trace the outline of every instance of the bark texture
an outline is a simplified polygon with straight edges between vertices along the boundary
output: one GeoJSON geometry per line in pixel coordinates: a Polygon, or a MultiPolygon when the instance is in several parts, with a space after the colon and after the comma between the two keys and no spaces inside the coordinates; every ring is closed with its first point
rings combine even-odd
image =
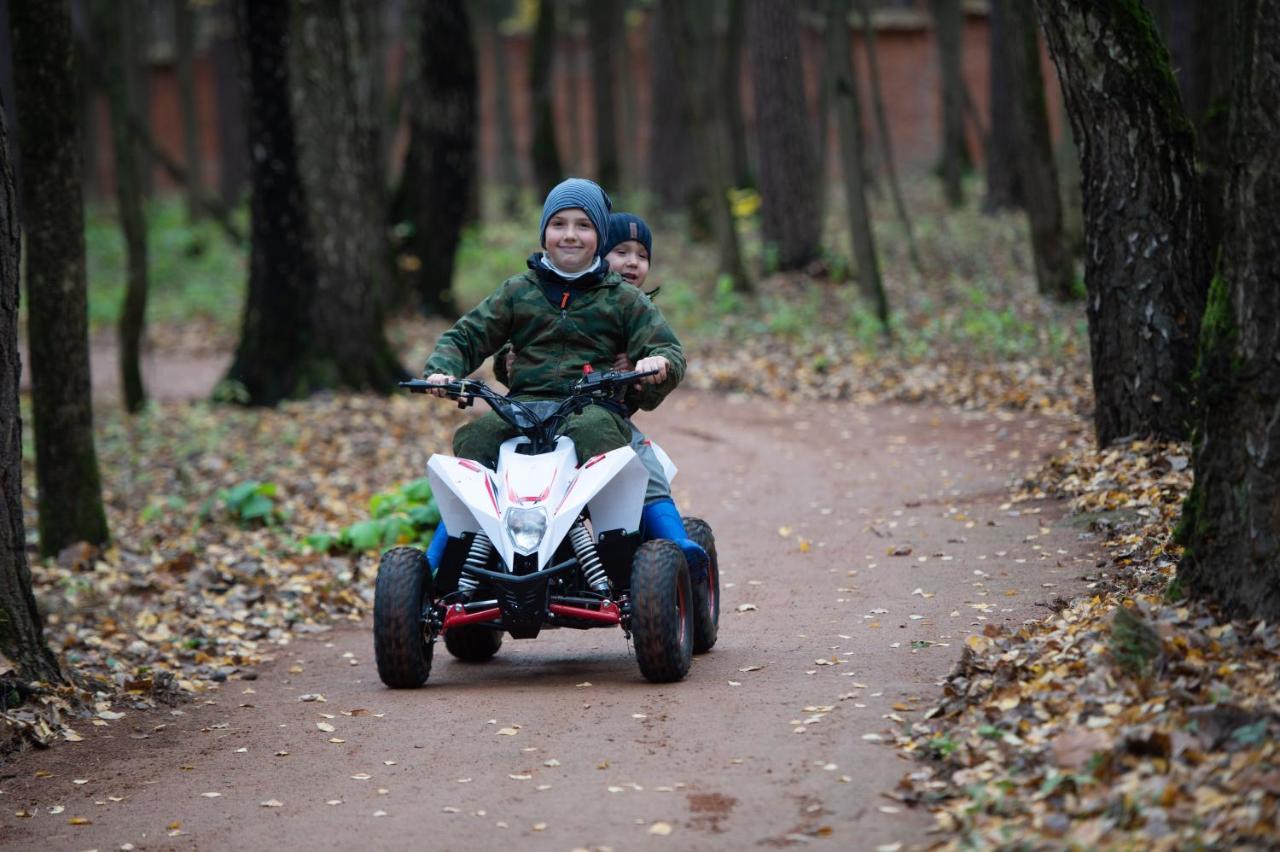
{"type": "Polygon", "coordinates": [[[625,20],[622,3],[618,0],[591,0],[586,9],[589,38],[589,53],[594,111],[594,143],[597,167],[596,171],[598,183],[610,191],[618,191],[620,176],[618,136],[617,128],[618,116],[615,108],[617,87],[615,83],[617,64],[622,57],[620,33],[625,33],[625,20]]]}
{"type": "Polygon", "coordinates": [[[386,289],[384,214],[383,196],[369,186],[381,186],[378,161],[380,108],[370,96],[368,64],[382,59],[367,55],[369,20],[362,15],[357,0],[295,0],[289,63],[291,93],[303,203],[316,262],[315,293],[304,309],[310,312],[310,332],[301,370],[302,393],[327,387],[388,392],[402,373],[383,334],[379,297],[386,289]]]}
{"type": "Polygon", "coordinates": [[[1178,90],[1149,15],[1137,4],[1095,4],[1069,0],[1038,0],[1038,7],[1081,154],[1086,242],[1085,279],[1095,401],[1094,425],[1100,446],[1131,434],[1185,438],[1192,418],[1191,381],[1197,335],[1209,276],[1209,247],[1203,239],[1204,218],[1196,181],[1192,129],[1182,110],[1178,90]]]}
{"type": "Polygon", "coordinates": [[[416,274],[421,309],[430,314],[454,318],[459,314],[451,290],[457,249],[467,217],[468,202],[476,179],[477,112],[478,84],[468,16],[463,0],[424,0],[416,6],[420,14],[416,78],[409,96],[411,137],[400,191],[413,225],[412,250],[422,263],[416,274]]]}
{"type": "Polygon", "coordinates": [[[22,426],[19,401],[21,370],[17,336],[19,313],[20,228],[18,218],[17,195],[11,164],[7,116],[0,102],[0,502],[0,603],[0,655],[13,662],[22,678],[58,683],[63,679],[56,660],[43,639],[41,618],[34,599],[27,560],[22,500],[22,426]]]}
{"type": "Polygon", "coordinates": [[[821,234],[819,193],[822,189],[817,170],[817,157],[810,130],[801,66],[798,9],[794,5],[763,0],[749,0],[747,39],[751,63],[759,153],[762,233],[765,244],[776,252],[776,268],[783,270],[803,268],[819,255],[821,234]]]}
{"type": "Polygon", "coordinates": [[[23,163],[23,204],[27,254],[28,338],[31,366],[40,548],[48,556],[75,542],[106,543],[108,536],[94,442],[87,326],[87,304],[76,66],[67,0],[41,3],[18,3],[10,5],[19,123],[19,147],[23,163]]]}
{"type": "Polygon", "coordinates": [[[224,390],[238,400],[253,405],[271,406],[305,392],[301,355],[311,343],[308,312],[315,296],[316,267],[303,202],[290,104],[288,59],[290,4],[237,0],[237,25],[243,42],[249,141],[251,156],[251,239],[249,281],[239,345],[227,378],[231,384],[224,390]]]}
{"type": "Polygon", "coordinates": [[[556,42],[555,6],[552,0],[539,0],[538,15],[530,56],[529,80],[533,114],[533,132],[531,156],[538,199],[544,198],[551,189],[565,178],[556,141],[552,93],[552,76],[556,42]]]}
{"type": "Polygon", "coordinates": [[[1074,297],[1074,263],[1065,238],[1057,172],[1050,135],[1043,77],[1041,73],[1038,27],[1034,8],[1023,0],[994,0],[993,7],[1001,7],[1007,24],[1006,60],[1011,84],[1016,167],[1030,225],[1035,269],[1039,292],[1047,297],[1066,302],[1074,297]]]}
{"type": "Polygon", "coordinates": [[[963,177],[971,162],[964,130],[965,104],[965,89],[962,74],[963,12],[960,0],[929,0],[934,21],[942,96],[942,133],[939,170],[943,180],[945,196],[951,207],[959,207],[964,203],[963,177]]]}
{"type": "Polygon", "coordinates": [[[1237,55],[1233,78],[1228,145],[1234,167],[1227,189],[1227,218],[1220,266],[1211,288],[1200,340],[1199,392],[1202,405],[1194,457],[1195,483],[1178,530],[1186,548],[1178,576],[1194,591],[1218,600],[1230,614],[1259,617],[1272,621],[1280,616],[1280,422],[1275,415],[1280,408],[1280,273],[1280,149],[1274,142],[1280,135],[1280,1],[1262,0],[1237,6],[1232,29],[1237,55]]]}

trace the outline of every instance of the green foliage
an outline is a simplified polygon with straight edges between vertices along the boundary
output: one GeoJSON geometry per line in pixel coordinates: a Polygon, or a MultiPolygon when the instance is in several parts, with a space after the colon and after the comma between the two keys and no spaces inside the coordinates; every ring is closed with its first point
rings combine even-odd
{"type": "Polygon", "coordinates": [[[220,489],[216,496],[228,513],[242,524],[260,523],[270,525],[283,518],[283,513],[276,508],[274,500],[278,489],[274,483],[264,483],[253,480],[248,480],[228,489],[220,489]]]}
{"type": "Polygon", "coordinates": [[[467,228],[463,232],[455,263],[454,288],[456,306],[462,311],[469,310],[495,290],[505,280],[526,270],[526,260],[531,253],[538,249],[536,216],[527,221],[515,222],[488,223],[482,228],[467,228]]]}
{"type": "Polygon", "coordinates": [[[1177,604],[1187,598],[1181,577],[1175,575],[1169,582],[1164,593],[1164,598],[1166,602],[1177,604]]]}
{"type": "Polygon", "coordinates": [[[947,735],[939,735],[930,740],[928,746],[930,751],[935,758],[940,759],[945,759],[950,757],[961,744],[947,735]]]}
{"type": "Polygon", "coordinates": [[[440,520],[440,514],[427,479],[422,478],[375,495],[370,499],[370,518],[355,523],[336,533],[315,533],[305,538],[305,545],[319,552],[363,552],[403,544],[427,546],[440,520]]]}
{"type": "Polygon", "coordinates": [[[146,506],[140,514],[140,519],[145,523],[151,523],[167,515],[185,510],[188,505],[187,501],[176,495],[170,495],[163,497],[155,498],[146,506]]]}
{"type": "Polygon", "coordinates": [[[1240,747],[1249,748],[1259,746],[1267,740],[1268,724],[1267,719],[1263,718],[1254,723],[1236,728],[1232,733],[1231,737],[1240,747]]]}

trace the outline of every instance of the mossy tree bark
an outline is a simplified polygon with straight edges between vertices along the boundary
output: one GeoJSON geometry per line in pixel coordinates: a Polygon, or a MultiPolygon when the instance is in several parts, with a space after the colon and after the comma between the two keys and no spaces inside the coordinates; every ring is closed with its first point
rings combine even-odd
{"type": "Polygon", "coordinates": [[[767,249],[776,252],[776,268],[783,270],[801,269],[819,256],[821,248],[820,208],[819,195],[823,187],[818,175],[816,151],[811,133],[801,65],[798,8],[791,4],[762,0],[750,0],[748,7],[747,42],[752,71],[756,135],[759,149],[762,234],[767,249]]]}
{"type": "Polygon", "coordinates": [[[1034,7],[1022,0],[994,0],[993,8],[1000,7],[1007,26],[1005,54],[1011,92],[1016,167],[1030,225],[1036,278],[1040,295],[1067,302],[1074,298],[1074,262],[1064,235],[1061,197],[1050,135],[1043,77],[1041,73],[1038,28],[1034,7]]]}
{"type": "Polygon", "coordinates": [[[415,59],[417,67],[409,95],[409,120],[411,136],[400,189],[401,205],[413,223],[412,250],[422,263],[415,274],[421,309],[430,314],[447,317],[459,316],[452,289],[456,255],[476,175],[477,116],[478,83],[468,15],[463,0],[420,0],[415,7],[417,49],[415,59]]]}
{"type": "Polygon", "coordinates": [[[126,284],[124,301],[117,323],[121,383],[125,408],[129,413],[138,413],[146,404],[146,395],[140,368],[141,350],[148,294],[148,252],[142,176],[144,160],[129,124],[139,113],[140,106],[134,98],[140,86],[131,78],[138,51],[134,41],[136,30],[121,15],[113,0],[94,0],[92,8],[93,28],[100,47],[102,82],[107,94],[115,170],[115,185],[118,214],[126,251],[126,284]]]}
{"type": "Polygon", "coordinates": [[[552,85],[553,63],[556,45],[555,5],[553,0],[539,0],[537,20],[530,55],[529,81],[533,116],[533,131],[531,157],[539,202],[556,185],[564,179],[564,175],[555,134],[555,120],[553,108],[552,85]]]}
{"type": "Polygon", "coordinates": [[[315,290],[310,302],[300,307],[310,313],[310,332],[300,368],[302,393],[331,387],[388,393],[403,372],[384,337],[379,296],[386,291],[386,243],[383,194],[369,188],[382,186],[378,160],[380,107],[370,95],[368,64],[383,59],[368,55],[368,20],[362,16],[358,0],[295,0],[289,50],[289,80],[303,202],[316,265],[315,290]]]}
{"type": "Polygon", "coordinates": [[[939,170],[942,177],[946,201],[953,207],[959,207],[964,203],[963,175],[971,167],[964,127],[965,94],[962,73],[963,33],[963,12],[960,0],[930,0],[930,8],[934,21],[942,96],[942,134],[939,170]]]}
{"type": "Polygon", "coordinates": [[[19,313],[20,228],[18,218],[17,195],[11,162],[6,113],[0,103],[0,502],[0,605],[0,654],[14,663],[23,678],[61,684],[63,677],[56,660],[43,639],[41,619],[32,592],[31,577],[27,560],[22,501],[22,428],[19,399],[21,368],[17,336],[19,313]]]}
{"type": "Polygon", "coordinates": [[[622,2],[618,0],[592,0],[587,6],[590,63],[594,112],[594,140],[597,181],[610,192],[618,192],[620,179],[618,117],[615,107],[618,89],[616,85],[617,65],[622,56],[621,47],[626,25],[622,2]]]}
{"type": "Polygon", "coordinates": [[[1280,616],[1280,426],[1275,414],[1280,407],[1280,235],[1280,151],[1274,141],[1280,137],[1280,0],[1236,4],[1232,33],[1237,46],[1227,145],[1233,167],[1227,189],[1227,216],[1219,268],[1210,291],[1200,339],[1199,390],[1201,405],[1194,457],[1195,483],[1185,506],[1178,537],[1187,547],[1178,573],[1190,589],[1220,602],[1229,613],[1275,620],[1280,616]]]}
{"type": "Polygon", "coordinates": [[[27,253],[28,339],[31,368],[40,548],[48,556],[75,542],[106,543],[108,536],[94,442],[87,324],[87,302],[76,64],[67,0],[10,4],[19,124],[19,147],[23,164],[23,208],[27,253]]]}
{"type": "Polygon", "coordinates": [[[1210,268],[1201,201],[1197,190],[1192,128],[1185,116],[1165,52],[1149,16],[1138,2],[1099,4],[1071,0],[1038,0],[1038,7],[1081,154],[1086,242],[1085,279],[1095,401],[1096,440],[1103,446],[1128,435],[1187,437],[1192,417],[1191,376],[1210,268]]]}

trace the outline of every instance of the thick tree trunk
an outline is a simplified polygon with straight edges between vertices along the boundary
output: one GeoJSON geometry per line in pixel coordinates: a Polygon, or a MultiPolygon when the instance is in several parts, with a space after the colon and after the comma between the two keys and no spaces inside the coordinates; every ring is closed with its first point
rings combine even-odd
{"type": "Polygon", "coordinates": [[[187,216],[190,221],[197,221],[204,216],[204,208],[201,202],[204,173],[194,71],[195,35],[195,17],[189,5],[190,0],[173,0],[172,4],[175,30],[175,55],[186,167],[189,178],[187,185],[187,216]]]}
{"type": "Polygon", "coordinates": [[[695,237],[705,237],[711,230],[707,211],[706,193],[692,159],[687,154],[694,149],[691,132],[692,119],[674,57],[674,49],[665,20],[667,8],[660,2],[653,10],[650,35],[651,75],[651,134],[646,185],[661,205],[671,212],[684,208],[691,212],[690,230],[695,237]],[[705,211],[701,218],[691,215],[697,210],[705,211]]]}
{"type": "Polygon", "coordinates": [[[1071,257],[1077,261],[1082,261],[1084,256],[1084,230],[1081,168],[1079,147],[1076,143],[1071,121],[1064,102],[1059,100],[1061,135],[1055,150],[1055,158],[1058,168],[1062,207],[1064,240],[1071,257]]]}
{"type": "Polygon", "coordinates": [[[942,96],[942,138],[939,165],[947,201],[952,207],[960,207],[964,203],[963,176],[971,164],[964,130],[965,94],[962,72],[963,30],[963,13],[960,0],[929,0],[934,21],[942,96]]]}
{"type": "Polygon", "coordinates": [[[223,0],[214,8],[213,36],[210,49],[217,114],[217,133],[219,152],[219,169],[218,192],[224,206],[232,207],[238,203],[249,180],[250,164],[250,151],[246,127],[245,87],[242,81],[242,57],[236,35],[236,0],[223,0]]]}
{"type": "Polygon", "coordinates": [[[1192,128],[1182,111],[1177,87],[1149,16],[1138,5],[1084,4],[1069,0],[1038,0],[1039,9],[1082,157],[1086,250],[1085,280],[1095,399],[1095,429],[1100,446],[1134,434],[1179,438],[1187,436],[1192,414],[1190,381],[1195,360],[1195,347],[1209,275],[1211,247],[1203,239],[1204,218],[1196,181],[1192,128]]]}
{"type": "Polygon", "coordinates": [[[136,413],[145,406],[146,398],[140,366],[148,287],[146,222],[143,202],[141,156],[130,129],[130,117],[136,115],[138,107],[133,98],[138,87],[130,80],[129,67],[137,53],[133,40],[136,30],[120,17],[113,0],[93,0],[94,29],[100,48],[102,82],[107,93],[114,160],[117,209],[126,251],[126,281],[125,298],[117,324],[120,375],[125,407],[128,412],[136,413]]]}
{"type": "Polygon", "coordinates": [[[989,85],[991,126],[986,141],[986,193],[983,203],[984,212],[989,213],[1023,206],[1023,195],[1018,177],[1016,132],[1014,118],[1014,82],[1009,68],[1010,33],[1007,8],[1014,0],[991,0],[989,17],[989,85]]]}
{"type": "Polygon", "coordinates": [[[1023,0],[995,0],[994,6],[1001,7],[1008,25],[1006,44],[1007,67],[1012,85],[1016,164],[1030,225],[1036,278],[1040,295],[1063,301],[1074,299],[1074,263],[1064,235],[1061,202],[1049,128],[1044,84],[1040,67],[1041,55],[1035,9],[1023,0]]]}
{"type": "Polygon", "coordinates": [[[705,175],[709,210],[718,249],[718,275],[727,277],[734,289],[741,292],[753,292],[753,286],[744,266],[735,222],[729,205],[728,190],[732,187],[731,165],[726,152],[729,147],[718,90],[714,83],[719,79],[718,69],[724,60],[723,52],[716,49],[713,33],[714,6],[705,3],[685,4],[677,0],[660,0],[662,19],[673,48],[673,61],[679,77],[686,83],[682,89],[691,126],[698,168],[705,175]]]}
{"type": "Polygon", "coordinates": [[[357,0],[295,0],[289,48],[289,80],[303,202],[316,265],[315,293],[308,305],[298,307],[310,313],[310,333],[301,368],[301,391],[335,388],[388,392],[402,373],[383,334],[379,295],[385,290],[384,205],[382,194],[368,190],[377,180],[375,124],[380,120],[380,105],[373,104],[367,84],[368,63],[381,60],[366,55],[367,39],[357,0]]]}
{"type": "Polygon", "coordinates": [[[23,162],[23,204],[27,251],[28,337],[31,372],[41,554],[50,555],[80,540],[100,545],[108,540],[93,433],[87,322],[87,306],[76,65],[66,1],[15,4],[10,9],[14,42],[15,79],[19,120],[19,148],[23,162]]]}
{"type": "Polygon", "coordinates": [[[802,268],[818,256],[821,248],[820,205],[817,198],[822,186],[818,173],[815,149],[811,136],[801,63],[798,12],[795,6],[770,0],[751,0],[748,13],[748,49],[752,66],[757,138],[759,147],[763,238],[767,248],[776,252],[776,269],[787,270],[802,268]]]}
{"type": "Polygon", "coordinates": [[[623,5],[619,0],[592,0],[587,7],[589,42],[589,53],[594,111],[594,144],[597,164],[596,173],[598,182],[610,192],[616,192],[619,186],[620,174],[617,122],[618,117],[614,107],[616,100],[616,70],[621,57],[622,40],[618,34],[626,32],[623,5]]]}
{"type": "Polygon", "coordinates": [[[552,0],[539,0],[538,15],[530,56],[529,80],[533,114],[533,133],[531,155],[538,198],[542,199],[556,185],[565,178],[556,141],[552,89],[552,75],[556,44],[555,6],[552,0]]]}
{"type": "MultiPolygon", "coordinates": [[[[16,130],[17,126],[16,104],[14,87],[13,48],[9,17],[10,0],[0,0],[0,100],[5,104],[5,116],[10,132],[9,162],[15,177],[15,186],[21,187],[20,159],[17,152],[16,130]]],[[[20,197],[17,203],[18,216],[22,216],[20,197]]]]}
{"type": "Polygon", "coordinates": [[[509,219],[514,219],[520,214],[520,200],[522,184],[520,165],[516,149],[513,114],[510,93],[510,75],[506,53],[506,45],[496,20],[491,20],[488,27],[488,37],[493,58],[496,81],[495,89],[499,163],[499,179],[502,185],[502,207],[504,215],[509,219]]]}
{"type": "Polygon", "coordinates": [[[749,188],[757,186],[756,172],[748,145],[749,139],[743,107],[742,84],[743,54],[746,40],[747,0],[726,0],[727,23],[724,39],[724,57],[720,67],[724,116],[730,144],[731,172],[734,187],[749,188]]]}
{"type": "Polygon", "coordinates": [[[834,106],[837,114],[839,144],[852,246],[857,266],[857,279],[860,292],[880,321],[886,333],[889,329],[889,310],[875,246],[864,177],[861,132],[862,115],[857,79],[850,53],[847,23],[849,0],[827,0],[827,50],[833,73],[834,106]]]}
{"type": "Polygon", "coordinates": [[[290,4],[237,0],[238,29],[243,42],[249,143],[251,147],[251,240],[249,281],[239,344],[227,377],[230,395],[250,405],[274,406],[282,400],[306,393],[303,355],[313,341],[308,314],[316,297],[316,266],[304,207],[290,107],[290,88],[288,59],[290,4]]]}
{"type": "Polygon", "coordinates": [[[453,318],[459,314],[451,291],[457,250],[475,177],[478,85],[468,17],[462,0],[427,0],[418,4],[421,21],[416,78],[409,96],[411,137],[400,190],[413,223],[412,252],[423,262],[416,274],[421,307],[426,313],[453,318]]]}
{"type": "Polygon", "coordinates": [[[1191,589],[1219,601],[1229,613],[1275,620],[1280,616],[1280,432],[1275,413],[1280,406],[1280,236],[1280,159],[1275,141],[1280,134],[1280,1],[1263,0],[1238,6],[1232,31],[1238,48],[1230,110],[1228,145],[1234,167],[1228,186],[1227,220],[1221,261],[1210,292],[1200,342],[1200,419],[1194,454],[1195,481],[1178,532],[1186,548],[1179,573],[1191,589]]]}
{"type": "Polygon", "coordinates": [[[20,226],[18,218],[17,191],[11,166],[6,99],[0,91],[0,502],[0,604],[0,655],[13,662],[22,678],[57,683],[64,682],[57,661],[43,639],[41,618],[34,599],[27,560],[22,500],[22,428],[19,399],[21,368],[17,336],[19,313],[20,226]]]}

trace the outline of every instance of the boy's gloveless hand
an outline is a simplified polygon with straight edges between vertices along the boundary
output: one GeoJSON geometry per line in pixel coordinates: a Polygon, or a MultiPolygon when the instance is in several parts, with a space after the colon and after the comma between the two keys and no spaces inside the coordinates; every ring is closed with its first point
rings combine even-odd
{"type": "MultiPolygon", "coordinates": [[[[455,377],[445,374],[435,373],[426,377],[427,384],[434,384],[443,385],[447,383],[455,381],[455,377]]],[[[428,393],[439,398],[446,398],[446,390],[442,387],[438,389],[429,390],[428,393]]]]}
{"type": "Polygon", "coordinates": [[[667,359],[662,356],[649,356],[640,360],[635,366],[636,372],[658,371],[653,374],[640,379],[639,384],[659,384],[666,380],[669,365],[667,359]]]}
{"type": "Polygon", "coordinates": [[[613,364],[613,370],[621,372],[625,372],[633,370],[634,366],[627,354],[628,353],[618,353],[613,364]]]}

